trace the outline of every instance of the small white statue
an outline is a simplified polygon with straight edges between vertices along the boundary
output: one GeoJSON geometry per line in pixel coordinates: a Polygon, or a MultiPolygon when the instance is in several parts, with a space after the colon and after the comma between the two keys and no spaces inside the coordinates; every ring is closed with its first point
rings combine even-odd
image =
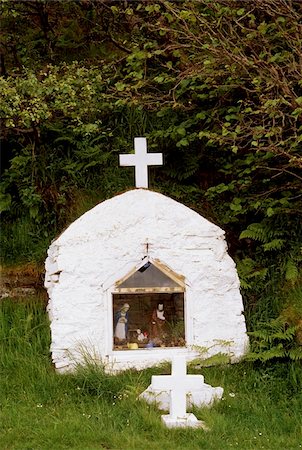
{"type": "Polygon", "coordinates": [[[165,320],[164,313],[164,305],[162,304],[158,304],[157,311],[156,309],[156,314],[157,318],[161,320],[165,320]]]}

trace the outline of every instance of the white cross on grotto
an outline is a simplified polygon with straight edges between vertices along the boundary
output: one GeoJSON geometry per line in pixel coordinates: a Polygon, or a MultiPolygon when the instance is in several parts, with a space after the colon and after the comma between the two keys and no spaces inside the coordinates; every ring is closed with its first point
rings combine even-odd
{"type": "Polygon", "coordinates": [[[148,166],[163,165],[163,158],[162,153],[147,153],[147,145],[146,138],[142,137],[135,137],[134,140],[134,144],[135,154],[123,154],[119,155],[119,160],[120,166],[135,166],[135,184],[137,188],[148,188],[148,166]]]}

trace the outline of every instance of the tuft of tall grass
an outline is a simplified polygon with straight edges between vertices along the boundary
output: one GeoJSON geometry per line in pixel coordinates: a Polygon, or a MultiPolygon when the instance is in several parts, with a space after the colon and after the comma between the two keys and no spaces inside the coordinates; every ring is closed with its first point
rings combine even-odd
{"type": "Polygon", "coordinates": [[[29,262],[35,261],[40,262],[44,261],[47,249],[52,238],[53,238],[52,231],[48,230],[40,223],[38,224],[28,217],[23,217],[11,222],[6,222],[2,219],[0,238],[0,247],[1,251],[0,258],[1,263],[6,265],[11,264],[29,262]]]}
{"type": "Polygon", "coordinates": [[[17,358],[18,356],[29,357],[45,356],[49,352],[45,350],[49,345],[50,337],[48,316],[45,313],[45,302],[43,299],[31,298],[25,299],[20,302],[10,299],[6,299],[1,302],[0,313],[0,343],[2,352],[0,358],[4,358],[8,359],[11,357],[17,358]]]}

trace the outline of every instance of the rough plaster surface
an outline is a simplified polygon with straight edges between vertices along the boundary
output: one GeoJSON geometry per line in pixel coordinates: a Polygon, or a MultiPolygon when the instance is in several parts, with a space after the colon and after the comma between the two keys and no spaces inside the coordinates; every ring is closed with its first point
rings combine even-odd
{"type": "Polygon", "coordinates": [[[72,370],[75,364],[88,357],[106,364],[107,370],[114,371],[130,367],[143,368],[171,358],[172,353],[184,353],[188,360],[197,357],[196,347],[203,347],[203,357],[208,357],[219,352],[228,353],[233,361],[238,360],[246,351],[248,343],[241,295],[239,289],[239,281],[234,262],[228,254],[223,230],[185,206],[161,194],[143,189],[135,189],[102,202],[75,221],[51,244],[46,261],[45,285],[49,296],[48,310],[51,323],[52,342],[51,347],[53,362],[59,371],[72,370]],[[149,258],[159,260],[176,273],[184,276],[186,285],[185,306],[186,348],[118,351],[112,351],[112,293],[115,282],[130,272],[146,254],[146,242],[149,242],[149,258]]]}

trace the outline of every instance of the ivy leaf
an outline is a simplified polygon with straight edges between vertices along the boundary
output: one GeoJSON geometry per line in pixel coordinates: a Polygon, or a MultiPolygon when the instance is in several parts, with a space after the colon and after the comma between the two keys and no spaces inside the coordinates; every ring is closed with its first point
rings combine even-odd
{"type": "Polygon", "coordinates": [[[274,213],[274,209],[272,207],[268,207],[266,211],[267,216],[269,217],[273,216],[275,212],[274,213]]]}
{"type": "Polygon", "coordinates": [[[115,85],[116,89],[121,92],[122,91],[123,91],[127,88],[127,84],[121,82],[117,82],[115,85]]]}
{"type": "Polygon", "coordinates": [[[184,127],[180,127],[176,130],[178,134],[178,135],[183,136],[187,135],[186,134],[186,129],[184,127]]]}
{"type": "Polygon", "coordinates": [[[181,140],[177,142],[176,146],[179,147],[184,146],[188,146],[189,144],[189,143],[188,139],[185,138],[181,139],[181,140]]]}

